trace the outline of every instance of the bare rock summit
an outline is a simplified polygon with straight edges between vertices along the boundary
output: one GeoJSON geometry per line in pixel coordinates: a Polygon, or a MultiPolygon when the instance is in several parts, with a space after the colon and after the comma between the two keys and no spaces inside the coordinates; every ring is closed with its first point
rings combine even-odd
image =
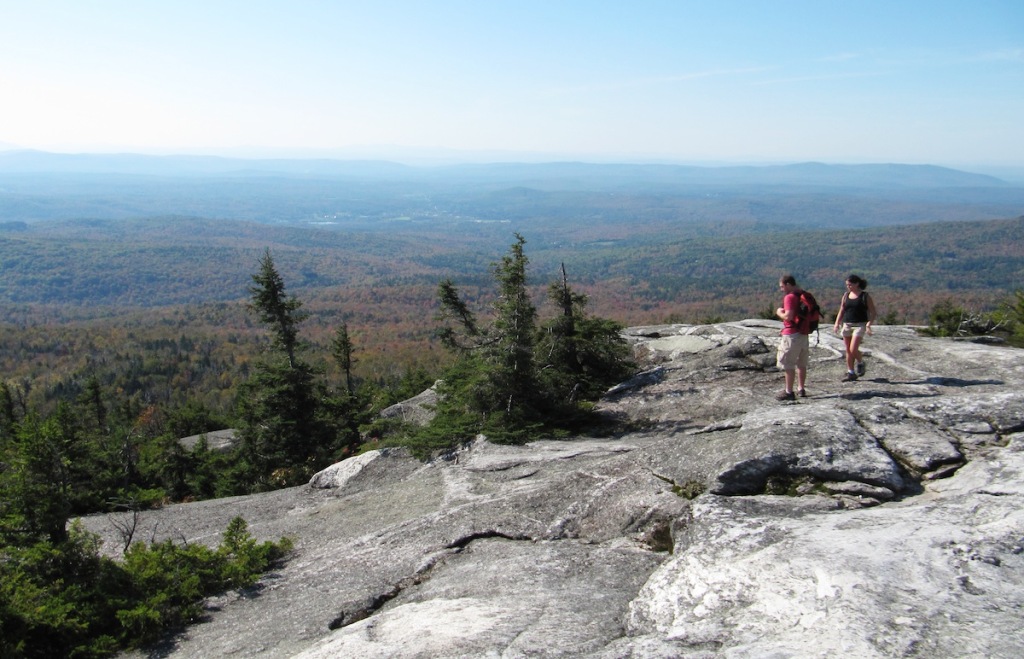
{"type": "MultiPolygon", "coordinates": [[[[483,438],[426,463],[395,449],[368,452],[327,469],[305,486],[259,495],[175,505],[143,514],[138,537],[216,544],[230,519],[241,514],[258,540],[293,537],[296,549],[290,560],[251,589],[208,600],[206,618],[134,657],[595,657],[608,659],[690,657],[1024,657],[1024,350],[919,336],[909,327],[880,327],[866,340],[867,374],[857,382],[843,383],[842,340],[824,332],[814,341],[806,398],[779,404],[781,375],[773,365],[779,323],[747,321],[702,326],[676,325],[629,329],[626,333],[645,369],[607,393],[598,409],[623,430],[613,436],[538,440],[522,446],[497,445],[483,438]]],[[[122,550],[111,515],[84,518],[112,555],[122,550]]]]}

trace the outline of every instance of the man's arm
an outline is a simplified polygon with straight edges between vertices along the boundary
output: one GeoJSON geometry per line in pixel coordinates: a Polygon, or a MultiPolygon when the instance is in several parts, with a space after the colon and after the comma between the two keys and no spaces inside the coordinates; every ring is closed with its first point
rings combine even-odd
{"type": "Polygon", "coordinates": [[[784,296],[783,305],[776,310],[776,315],[785,322],[793,323],[796,307],[795,303],[796,295],[791,293],[784,296]]]}

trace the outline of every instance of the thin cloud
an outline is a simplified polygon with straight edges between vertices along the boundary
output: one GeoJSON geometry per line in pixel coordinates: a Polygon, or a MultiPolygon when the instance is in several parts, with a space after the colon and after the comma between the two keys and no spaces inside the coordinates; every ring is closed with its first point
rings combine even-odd
{"type": "Polygon", "coordinates": [[[726,69],[719,69],[682,74],[624,80],[599,84],[558,88],[558,93],[580,93],[600,91],[608,91],[669,84],[716,77],[735,76],[759,73],[771,70],[771,67],[750,67],[748,68],[726,69]]]}
{"type": "Polygon", "coordinates": [[[848,52],[846,53],[840,53],[820,58],[819,61],[824,62],[842,62],[849,61],[861,58],[863,55],[859,53],[848,52]]]}
{"type": "Polygon", "coordinates": [[[1024,62],[1024,48],[1011,48],[983,53],[973,58],[972,61],[983,61],[987,62],[996,61],[1024,62]]]}
{"type": "Polygon", "coordinates": [[[768,80],[764,80],[751,83],[754,86],[763,86],[779,84],[784,84],[814,81],[836,80],[856,78],[875,77],[881,76],[886,74],[875,72],[864,72],[860,73],[828,74],[805,76],[798,76],[786,78],[779,78],[768,80]]]}

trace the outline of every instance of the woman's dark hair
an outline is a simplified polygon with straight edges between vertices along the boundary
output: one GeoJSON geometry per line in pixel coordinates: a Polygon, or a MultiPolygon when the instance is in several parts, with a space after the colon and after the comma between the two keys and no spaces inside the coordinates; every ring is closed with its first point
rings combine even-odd
{"type": "Polygon", "coordinates": [[[866,289],[868,282],[864,279],[855,274],[851,274],[846,281],[856,285],[862,290],[866,289]]]}
{"type": "Polygon", "coordinates": [[[797,286],[796,281],[794,276],[790,274],[784,274],[780,279],[780,284],[787,284],[791,286],[797,286]]]}

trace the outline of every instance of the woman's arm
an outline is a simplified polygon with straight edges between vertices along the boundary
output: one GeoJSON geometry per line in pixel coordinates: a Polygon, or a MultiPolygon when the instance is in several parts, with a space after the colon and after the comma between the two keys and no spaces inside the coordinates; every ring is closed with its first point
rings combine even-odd
{"type": "Polygon", "coordinates": [[[872,324],[876,317],[876,309],[873,301],[873,297],[868,295],[866,292],[864,293],[867,304],[868,312],[868,319],[866,325],[866,329],[870,332],[872,324]]]}
{"type": "Polygon", "coordinates": [[[844,313],[845,306],[847,299],[847,292],[842,297],[840,306],[835,319],[834,326],[834,332],[838,333],[842,320],[844,313]]]}

